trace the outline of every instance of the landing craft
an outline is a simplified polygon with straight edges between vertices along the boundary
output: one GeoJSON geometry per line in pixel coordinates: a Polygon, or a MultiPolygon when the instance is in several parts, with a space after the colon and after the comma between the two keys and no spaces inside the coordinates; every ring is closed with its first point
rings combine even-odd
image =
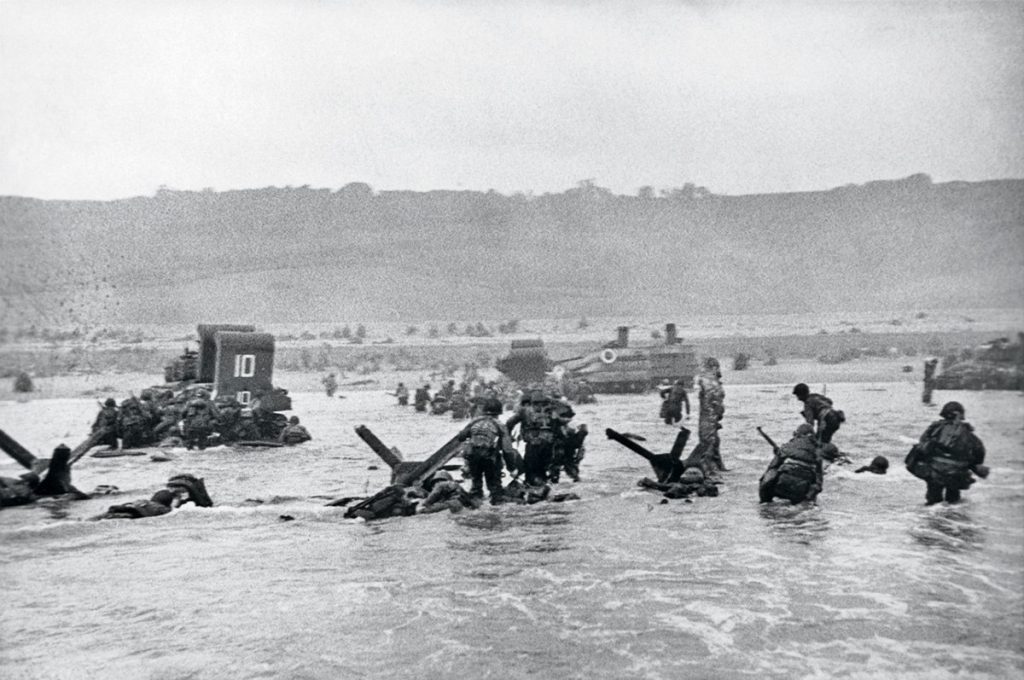
{"type": "Polygon", "coordinates": [[[548,373],[553,373],[559,381],[573,383],[586,380],[594,393],[642,393],[650,390],[663,381],[673,382],[680,378],[689,389],[699,368],[694,346],[682,344],[678,337],[675,324],[670,323],[665,326],[665,343],[630,347],[629,342],[629,327],[619,326],[617,340],[608,343],[600,350],[559,361],[550,361],[541,339],[513,341],[509,355],[499,360],[495,366],[504,374],[519,383],[542,382],[548,373]]]}
{"type": "Polygon", "coordinates": [[[165,368],[165,385],[159,388],[177,391],[201,385],[210,388],[216,396],[232,396],[244,405],[248,405],[258,398],[262,407],[272,411],[291,410],[291,400],[285,390],[273,387],[272,380],[275,341],[273,335],[266,333],[257,333],[254,326],[222,324],[200,324],[197,328],[199,339],[199,352],[187,350],[165,368]]]}
{"type": "Polygon", "coordinates": [[[641,393],[652,389],[662,381],[672,382],[682,378],[686,387],[690,388],[698,371],[697,355],[693,346],[683,344],[678,337],[675,324],[670,323],[665,326],[665,344],[629,347],[629,327],[619,326],[617,340],[608,343],[599,351],[557,362],[554,369],[564,369],[564,377],[574,380],[587,380],[595,393],[641,393]]]}

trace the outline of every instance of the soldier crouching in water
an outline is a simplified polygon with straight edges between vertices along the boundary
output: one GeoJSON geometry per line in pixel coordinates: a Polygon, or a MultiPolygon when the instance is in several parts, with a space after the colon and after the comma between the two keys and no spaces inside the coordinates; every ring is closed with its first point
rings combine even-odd
{"type": "Polygon", "coordinates": [[[939,503],[944,499],[949,503],[960,502],[962,491],[967,489],[975,482],[972,472],[983,478],[988,477],[989,469],[984,465],[985,453],[984,445],[974,433],[973,427],[964,420],[965,408],[958,402],[952,401],[945,404],[940,412],[941,419],[932,423],[921,436],[919,443],[912,448],[905,461],[908,472],[927,482],[926,501],[928,505],[939,503]]]}
{"type": "Polygon", "coordinates": [[[186,448],[190,450],[195,447],[202,451],[206,448],[208,438],[214,431],[218,418],[218,411],[209,398],[208,391],[199,388],[193,398],[188,401],[183,411],[183,422],[182,433],[186,448]]]}
{"type": "Polygon", "coordinates": [[[279,441],[287,445],[296,445],[312,439],[307,429],[301,425],[299,417],[294,415],[289,418],[288,424],[282,431],[279,437],[279,441]]]}
{"type": "Polygon", "coordinates": [[[759,494],[761,503],[769,503],[776,497],[784,498],[795,504],[805,501],[814,501],[823,488],[823,469],[821,452],[812,426],[806,423],[800,425],[794,432],[790,441],[775,449],[775,454],[767,469],[760,479],[759,494]]]}
{"type": "Polygon", "coordinates": [[[483,406],[483,415],[473,420],[457,436],[460,441],[468,441],[469,446],[464,456],[471,479],[470,495],[482,499],[484,482],[486,481],[492,505],[504,501],[501,481],[501,467],[503,458],[509,471],[515,471],[515,452],[507,427],[496,418],[502,413],[503,407],[498,399],[488,399],[483,406]]]}

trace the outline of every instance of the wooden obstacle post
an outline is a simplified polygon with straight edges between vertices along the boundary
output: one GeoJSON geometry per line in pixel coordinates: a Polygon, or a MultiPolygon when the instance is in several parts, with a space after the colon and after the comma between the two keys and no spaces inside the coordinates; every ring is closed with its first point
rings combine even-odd
{"type": "Polygon", "coordinates": [[[72,465],[85,455],[90,450],[106,437],[108,430],[106,427],[91,434],[87,439],[82,442],[71,451],[70,459],[68,465],[72,465]]]}
{"type": "Polygon", "coordinates": [[[365,425],[361,425],[355,428],[356,434],[393,470],[404,462],[401,456],[397,454],[397,450],[389,448],[365,425]]]}
{"type": "Polygon", "coordinates": [[[37,464],[37,457],[6,433],[0,429],[0,450],[2,450],[24,467],[32,471],[37,464]]]}

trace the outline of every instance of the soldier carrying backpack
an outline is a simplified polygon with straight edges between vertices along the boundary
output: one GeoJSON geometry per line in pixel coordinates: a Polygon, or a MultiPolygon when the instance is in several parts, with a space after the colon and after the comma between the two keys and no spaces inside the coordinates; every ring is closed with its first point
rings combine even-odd
{"type": "Polygon", "coordinates": [[[910,473],[927,482],[926,501],[929,505],[938,503],[945,499],[949,504],[960,501],[962,491],[968,489],[975,481],[972,472],[982,478],[988,477],[989,469],[984,465],[985,451],[984,445],[974,433],[973,427],[964,420],[965,408],[958,402],[952,401],[945,404],[940,411],[941,419],[934,422],[927,428],[905,459],[905,465],[910,473]]]}

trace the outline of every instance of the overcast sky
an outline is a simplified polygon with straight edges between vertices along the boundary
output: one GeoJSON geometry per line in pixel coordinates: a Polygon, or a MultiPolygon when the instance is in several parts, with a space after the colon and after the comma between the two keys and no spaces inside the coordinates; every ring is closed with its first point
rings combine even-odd
{"type": "Polygon", "coordinates": [[[926,172],[937,181],[1024,177],[1024,2],[640,2],[506,1],[444,2],[377,0],[370,2],[175,2],[0,0],[0,194],[56,198],[111,198],[152,194],[161,184],[180,189],[225,189],[291,185],[336,188],[357,180],[379,189],[495,189],[505,193],[561,191],[586,178],[622,194],[644,185],[665,188],[691,182],[728,194],[817,189],[926,172]]]}

